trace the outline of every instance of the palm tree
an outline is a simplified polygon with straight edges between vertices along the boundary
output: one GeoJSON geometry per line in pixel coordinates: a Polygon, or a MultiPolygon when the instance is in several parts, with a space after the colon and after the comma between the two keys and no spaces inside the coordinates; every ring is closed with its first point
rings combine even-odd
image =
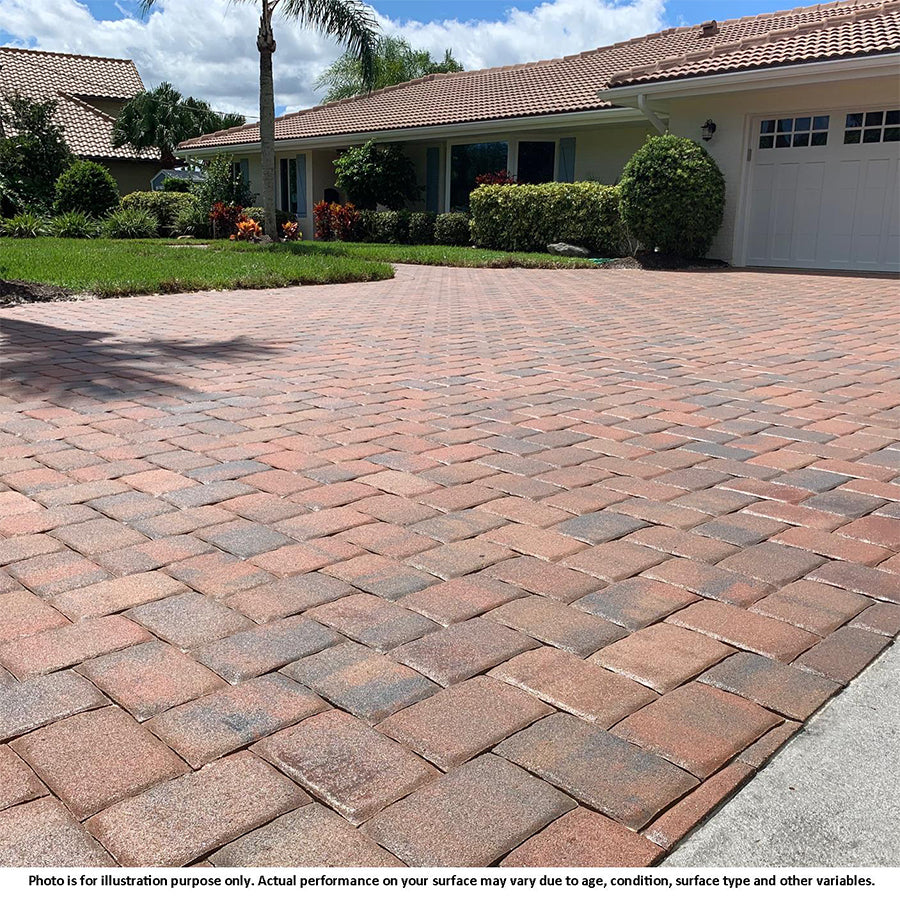
{"type": "Polygon", "coordinates": [[[184,140],[211,132],[244,124],[244,117],[236,114],[220,114],[212,110],[207,102],[191,97],[185,98],[169,82],[162,82],[154,90],[141,92],[128,101],[117,116],[112,133],[113,147],[129,145],[139,150],[158,148],[163,167],[170,168],[178,162],[173,152],[178,143],[184,140]]]}
{"type": "MultiPolygon", "coordinates": [[[[377,25],[370,9],[360,0],[234,0],[243,3],[259,3],[260,13],[257,46],[260,56],[260,131],[262,182],[262,199],[265,233],[276,236],[275,163],[275,112],[272,58],[276,48],[272,24],[273,14],[279,9],[282,16],[338,40],[351,52],[359,57],[366,85],[370,87],[374,79],[374,60],[378,34],[377,25]]],[[[146,14],[155,4],[157,0],[139,0],[141,11],[146,14]]]]}

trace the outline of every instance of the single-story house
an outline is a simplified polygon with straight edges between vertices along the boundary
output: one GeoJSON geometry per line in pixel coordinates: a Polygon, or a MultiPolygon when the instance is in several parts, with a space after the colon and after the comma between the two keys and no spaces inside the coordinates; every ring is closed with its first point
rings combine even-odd
{"type": "MultiPolygon", "coordinates": [[[[900,82],[900,0],[841,0],[820,5],[695,26],[679,27],[567,57],[477,71],[432,75],[368,94],[281,116],[276,123],[278,205],[298,214],[304,234],[312,235],[312,205],[335,194],[333,160],[344,148],[367,141],[402,142],[416,166],[423,193],[421,208],[442,212],[464,207],[477,174],[505,168],[525,182],[592,180],[615,184],[627,160],[649,134],[666,131],[704,141],[728,183],[725,220],[710,253],[736,265],[900,271],[900,82]]],[[[252,190],[260,190],[259,127],[247,125],[186,141],[178,152],[194,159],[229,151],[248,175],[252,190]]]]}
{"type": "Polygon", "coordinates": [[[35,101],[53,100],[57,102],[56,120],[73,155],[101,163],[109,169],[123,195],[136,190],[149,190],[151,176],[159,169],[159,152],[152,150],[138,151],[128,146],[116,148],[112,144],[112,131],[115,119],[127,101],[145,88],[132,60],[57,53],[10,47],[0,47],[0,99],[17,92],[35,101]]]}

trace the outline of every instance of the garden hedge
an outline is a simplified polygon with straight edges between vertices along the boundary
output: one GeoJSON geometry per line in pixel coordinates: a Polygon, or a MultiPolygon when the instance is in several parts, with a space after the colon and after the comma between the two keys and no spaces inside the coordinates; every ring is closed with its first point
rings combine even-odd
{"type": "Polygon", "coordinates": [[[534,185],[485,185],[475,188],[470,197],[472,238],[477,246],[504,251],[545,251],[549,243],[562,242],[582,246],[599,256],[619,256],[624,235],[619,213],[619,188],[592,182],[573,183],[550,183],[534,185]]]}
{"type": "Polygon", "coordinates": [[[137,191],[129,194],[122,198],[121,207],[126,210],[139,209],[151,214],[157,221],[160,232],[165,236],[181,233],[178,227],[179,220],[190,213],[199,203],[196,197],[189,193],[160,191],[137,191]]]}
{"type": "Polygon", "coordinates": [[[725,182],[717,164],[704,148],[692,140],[670,134],[652,136],[634,155],[625,167],[619,187],[621,194],[620,209],[623,220],[630,233],[648,249],[658,249],[660,253],[690,258],[702,257],[707,253],[722,222],[725,202],[725,182]]]}

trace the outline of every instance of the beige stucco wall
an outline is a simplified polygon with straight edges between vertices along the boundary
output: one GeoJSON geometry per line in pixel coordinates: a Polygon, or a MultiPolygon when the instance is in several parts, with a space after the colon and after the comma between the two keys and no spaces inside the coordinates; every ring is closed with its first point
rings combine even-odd
{"type": "Polygon", "coordinates": [[[739,223],[744,218],[742,191],[747,165],[747,150],[753,147],[748,130],[752,119],[771,114],[831,114],[883,107],[896,108],[898,101],[897,80],[890,78],[866,78],[847,81],[709,95],[652,104],[654,108],[669,114],[669,127],[672,132],[699,141],[701,125],[710,118],[718,125],[715,135],[705,146],[718,163],[726,181],[726,206],[723,224],[710,252],[711,256],[740,264],[743,236],[739,223]]]}
{"type": "Polygon", "coordinates": [[[157,161],[148,162],[136,161],[121,161],[97,160],[108,169],[118,185],[120,196],[137,191],[150,191],[150,179],[161,169],[161,164],[157,161]]]}

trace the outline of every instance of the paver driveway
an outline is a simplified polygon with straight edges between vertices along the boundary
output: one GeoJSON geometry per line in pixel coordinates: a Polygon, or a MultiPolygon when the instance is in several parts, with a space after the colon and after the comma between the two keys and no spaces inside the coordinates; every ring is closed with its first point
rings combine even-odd
{"type": "Polygon", "coordinates": [[[5,313],[4,394],[0,415],[0,859],[6,864],[398,865],[622,865],[651,863],[757,769],[818,708],[888,645],[900,626],[900,468],[895,281],[759,273],[539,272],[401,268],[396,281],[370,285],[108,300],[18,308],[5,313]]]}

